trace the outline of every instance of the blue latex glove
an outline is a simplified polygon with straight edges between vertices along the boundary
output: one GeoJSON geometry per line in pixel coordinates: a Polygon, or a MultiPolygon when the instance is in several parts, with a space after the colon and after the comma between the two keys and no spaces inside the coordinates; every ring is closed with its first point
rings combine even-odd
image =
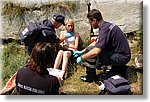
{"type": "Polygon", "coordinates": [[[81,56],[80,58],[79,56],[77,59],[77,64],[81,64],[82,60],[81,56]]]}
{"type": "Polygon", "coordinates": [[[74,51],[73,54],[74,57],[78,57],[82,55],[82,51],[74,51]]]}
{"type": "Polygon", "coordinates": [[[63,34],[68,38],[74,35],[74,32],[69,32],[67,33],[63,34]]]}

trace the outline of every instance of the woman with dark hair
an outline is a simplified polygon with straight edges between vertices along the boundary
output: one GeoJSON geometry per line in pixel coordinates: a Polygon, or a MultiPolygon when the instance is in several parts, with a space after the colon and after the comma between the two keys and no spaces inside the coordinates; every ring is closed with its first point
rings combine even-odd
{"type": "Polygon", "coordinates": [[[18,93],[23,95],[27,95],[31,94],[32,95],[39,94],[56,95],[61,93],[61,88],[60,79],[54,76],[48,74],[50,73],[47,70],[47,68],[53,67],[53,64],[55,60],[56,49],[53,45],[49,43],[44,42],[42,43],[37,43],[34,47],[32,51],[30,56],[29,61],[26,66],[18,70],[16,77],[16,88],[18,93]]]}

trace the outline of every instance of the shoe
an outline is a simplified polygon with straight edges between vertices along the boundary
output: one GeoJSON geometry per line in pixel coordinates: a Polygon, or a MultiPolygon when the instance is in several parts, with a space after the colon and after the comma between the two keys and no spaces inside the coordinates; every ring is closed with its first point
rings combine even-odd
{"type": "Polygon", "coordinates": [[[102,70],[109,71],[111,68],[111,66],[107,66],[103,65],[101,68],[102,70]]]}
{"type": "Polygon", "coordinates": [[[101,81],[97,81],[95,82],[97,86],[98,86],[101,91],[105,89],[105,86],[103,82],[101,81]]]}
{"type": "Polygon", "coordinates": [[[84,82],[89,82],[89,83],[98,81],[99,80],[98,77],[94,78],[95,79],[90,79],[86,76],[82,76],[81,75],[80,80],[84,82]]]}
{"type": "Polygon", "coordinates": [[[97,66],[96,68],[99,70],[110,71],[111,67],[112,66],[108,66],[102,65],[104,66],[97,66]]]}
{"type": "Polygon", "coordinates": [[[103,91],[100,91],[99,95],[105,95],[107,91],[105,90],[101,90],[103,91]]]}

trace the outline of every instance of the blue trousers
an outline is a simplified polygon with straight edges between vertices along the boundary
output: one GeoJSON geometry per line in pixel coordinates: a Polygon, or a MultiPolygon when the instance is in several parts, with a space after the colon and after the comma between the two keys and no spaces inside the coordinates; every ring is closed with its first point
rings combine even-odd
{"type": "MultiPolygon", "coordinates": [[[[106,50],[102,50],[102,52],[98,55],[97,55],[95,64],[95,68],[90,68],[90,66],[86,66],[86,72],[87,76],[91,77],[92,79],[95,78],[96,74],[96,68],[98,68],[98,70],[101,66],[106,65],[104,66],[112,65],[111,71],[109,71],[115,74],[119,74],[123,76],[124,77],[125,77],[126,71],[126,63],[128,63],[130,59],[130,55],[128,59],[127,57],[127,60],[122,60],[122,58],[119,58],[117,54],[111,51],[106,50]]],[[[94,46],[91,46],[87,48],[87,52],[90,50],[94,48],[94,46]]],[[[92,61],[93,65],[94,65],[94,64],[92,61]]],[[[87,62],[89,63],[88,60],[87,62]]]]}

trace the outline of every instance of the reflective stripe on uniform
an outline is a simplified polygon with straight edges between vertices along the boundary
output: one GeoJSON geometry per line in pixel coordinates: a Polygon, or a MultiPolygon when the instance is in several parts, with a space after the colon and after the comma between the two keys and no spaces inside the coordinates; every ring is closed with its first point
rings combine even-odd
{"type": "Polygon", "coordinates": [[[95,59],[87,59],[88,62],[95,62],[97,60],[95,59]]]}
{"type": "Polygon", "coordinates": [[[92,65],[86,62],[86,66],[90,68],[95,68],[95,65],[92,65]]]}

